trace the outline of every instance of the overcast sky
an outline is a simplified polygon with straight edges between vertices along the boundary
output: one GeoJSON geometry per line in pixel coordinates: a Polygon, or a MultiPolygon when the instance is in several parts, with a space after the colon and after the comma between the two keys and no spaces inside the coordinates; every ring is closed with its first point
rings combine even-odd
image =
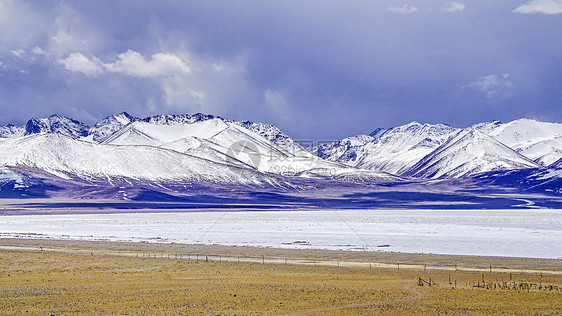
{"type": "Polygon", "coordinates": [[[459,127],[496,119],[504,121],[525,117],[548,121],[562,121],[562,0],[476,1],[327,1],[225,1],[18,1],[0,0],[0,124],[22,124],[32,117],[44,117],[55,113],[72,117],[91,124],[108,115],[125,111],[140,117],[157,114],[190,114],[200,112],[240,120],[248,120],[274,124],[295,138],[330,140],[411,122],[444,123],[459,127]]]}

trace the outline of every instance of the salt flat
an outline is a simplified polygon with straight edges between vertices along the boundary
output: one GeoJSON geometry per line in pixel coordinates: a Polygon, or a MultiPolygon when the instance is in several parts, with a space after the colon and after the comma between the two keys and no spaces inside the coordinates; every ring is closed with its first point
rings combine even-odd
{"type": "Polygon", "coordinates": [[[317,211],[192,212],[158,213],[0,216],[0,237],[72,239],[85,240],[138,241],[195,244],[193,243],[302,249],[323,249],[369,251],[387,251],[415,253],[543,258],[562,258],[562,210],[357,210],[323,210],[317,211]]]}

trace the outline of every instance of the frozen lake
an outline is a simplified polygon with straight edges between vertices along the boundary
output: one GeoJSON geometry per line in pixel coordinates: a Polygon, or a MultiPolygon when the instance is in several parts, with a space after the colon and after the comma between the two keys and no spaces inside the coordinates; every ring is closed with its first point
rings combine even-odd
{"type": "Polygon", "coordinates": [[[308,248],[448,254],[547,258],[562,258],[562,210],[357,210],[335,211],[318,211],[222,212],[145,213],[113,214],[59,215],[0,216],[0,237],[45,238],[92,240],[167,242],[270,247],[304,249],[308,248]]]}

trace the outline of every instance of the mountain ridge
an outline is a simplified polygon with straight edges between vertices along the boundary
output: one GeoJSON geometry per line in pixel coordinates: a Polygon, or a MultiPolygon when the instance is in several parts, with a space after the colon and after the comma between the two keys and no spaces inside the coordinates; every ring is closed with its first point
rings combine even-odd
{"type": "MultiPolygon", "coordinates": [[[[206,157],[217,162],[227,155],[228,147],[237,141],[243,140],[261,144],[260,150],[269,153],[269,159],[283,162],[263,167],[270,162],[261,157],[263,163],[259,172],[285,173],[287,169],[291,175],[315,174],[306,170],[314,170],[351,168],[361,174],[360,170],[369,170],[379,175],[386,174],[415,178],[431,178],[432,173],[447,178],[465,177],[476,173],[499,170],[529,168],[560,168],[562,159],[562,124],[543,122],[530,119],[521,119],[506,123],[495,121],[479,123],[465,129],[456,128],[446,124],[433,124],[414,122],[386,129],[378,128],[368,135],[362,134],[345,138],[340,141],[315,147],[311,153],[274,125],[248,121],[235,121],[203,113],[172,115],[168,114],[156,115],[140,118],[122,112],[106,117],[92,126],[67,117],[55,114],[45,118],[32,118],[23,126],[6,125],[0,127],[0,140],[44,133],[57,133],[77,140],[98,144],[153,146],[206,157]],[[469,172],[456,172],[441,159],[439,171],[429,165],[440,154],[436,151],[457,135],[467,131],[477,136],[467,143],[478,141],[486,148],[479,157],[458,155],[459,151],[448,147],[447,151],[455,154],[455,159],[448,160],[452,165],[468,167],[469,172]],[[208,132],[213,130],[207,122],[221,122],[229,132],[229,136],[218,142],[208,132]],[[180,129],[178,136],[165,140],[158,140],[154,133],[171,133],[175,125],[180,129]],[[140,124],[156,127],[146,132],[140,124]],[[195,132],[188,132],[190,125],[195,132]],[[124,133],[129,133],[125,142],[124,133]],[[242,130],[236,131],[235,125],[242,130]],[[160,132],[156,126],[162,126],[160,132]],[[484,140],[482,135],[490,138],[484,140]],[[467,165],[479,166],[472,168],[467,165]]],[[[226,131],[219,128],[214,133],[218,135],[226,131]]]]}
{"type": "Polygon", "coordinates": [[[456,178],[485,172],[501,170],[526,169],[539,168],[540,166],[489,136],[474,129],[461,130],[409,169],[402,175],[419,178],[456,178]]]}
{"type": "Polygon", "coordinates": [[[335,161],[351,166],[389,172],[402,176],[412,176],[411,168],[444,142],[456,132],[463,130],[477,130],[489,136],[535,163],[541,168],[551,168],[559,165],[562,158],[562,124],[539,121],[525,118],[506,123],[496,120],[477,124],[464,129],[454,128],[444,124],[422,124],[414,121],[408,124],[387,129],[382,133],[377,132],[377,137],[361,144],[356,143],[352,145],[354,139],[364,138],[364,134],[346,138],[338,142],[320,145],[314,152],[326,160],[335,161]],[[432,130],[432,132],[424,132],[423,126],[432,130]]]}
{"type": "MultiPolygon", "coordinates": [[[[412,123],[387,129],[375,129],[370,135],[362,134],[319,146],[310,152],[274,125],[245,121],[235,121],[207,114],[159,115],[141,118],[122,112],[107,117],[92,126],[58,115],[27,121],[31,127],[8,125],[0,127],[0,198],[20,199],[37,198],[69,200],[104,199],[132,202],[119,207],[149,209],[216,207],[241,208],[250,207],[275,209],[300,207],[345,209],[350,208],[507,208],[562,207],[562,157],[555,160],[559,125],[526,120],[510,124],[494,121],[463,129],[443,124],[412,123]],[[546,166],[524,155],[530,149],[520,144],[529,144],[533,154],[553,163],[546,166]],[[500,136],[517,144],[517,148],[511,148],[495,138],[500,136]],[[231,204],[227,206],[221,204],[225,195],[231,204]]],[[[89,207],[96,204],[72,202],[89,207]]]]}

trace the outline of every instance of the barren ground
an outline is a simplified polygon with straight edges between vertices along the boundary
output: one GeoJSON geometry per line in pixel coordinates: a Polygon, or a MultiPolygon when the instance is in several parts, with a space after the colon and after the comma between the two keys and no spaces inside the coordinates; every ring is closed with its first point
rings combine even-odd
{"type": "Polygon", "coordinates": [[[560,260],[547,260],[379,253],[286,250],[236,247],[199,246],[170,244],[121,243],[0,239],[0,281],[0,314],[82,315],[101,314],[233,315],[260,314],[438,314],[525,314],[562,315],[562,280],[560,260]],[[265,262],[218,262],[216,256],[206,262],[201,255],[199,262],[176,256],[191,253],[210,254],[233,257],[266,256],[265,262]],[[492,263],[494,269],[490,272],[432,268],[431,265],[453,265],[486,268],[492,263]],[[411,264],[409,268],[346,265],[346,262],[370,262],[411,264]],[[304,264],[283,264],[282,260],[268,259],[273,257],[294,259],[305,258],[304,264]],[[340,261],[341,266],[313,265],[321,260],[340,261]],[[432,286],[418,286],[420,277],[423,281],[433,281],[432,286]],[[544,270],[543,274],[526,272],[528,270],[544,270]],[[494,267],[505,267],[510,270],[502,270],[494,267]],[[430,266],[424,271],[423,264],[430,266]],[[6,248],[7,246],[28,248],[6,248]]]}

